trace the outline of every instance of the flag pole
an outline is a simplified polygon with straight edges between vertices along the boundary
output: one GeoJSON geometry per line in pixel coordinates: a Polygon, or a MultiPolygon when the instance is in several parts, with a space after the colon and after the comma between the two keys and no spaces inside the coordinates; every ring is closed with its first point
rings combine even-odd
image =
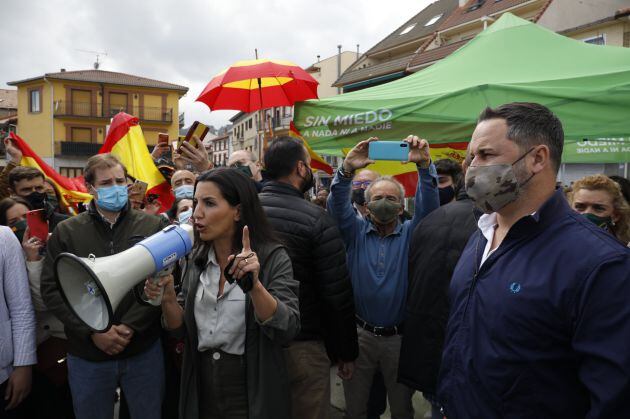
{"type": "MultiPolygon", "coordinates": [[[[259,144],[259,148],[258,152],[259,156],[259,162],[262,157],[264,147],[266,143],[266,120],[264,111],[263,106],[262,85],[261,78],[257,78],[258,87],[260,104],[260,116],[259,120],[262,122],[263,132],[263,136],[262,140],[259,144]]],[[[255,52],[255,57],[258,61],[258,51],[256,47],[255,52]]]]}

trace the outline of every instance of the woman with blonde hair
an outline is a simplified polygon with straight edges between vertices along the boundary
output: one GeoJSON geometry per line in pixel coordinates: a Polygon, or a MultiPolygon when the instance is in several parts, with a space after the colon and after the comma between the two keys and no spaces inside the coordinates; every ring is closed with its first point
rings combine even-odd
{"type": "Polygon", "coordinates": [[[572,190],[569,194],[569,201],[573,209],[584,216],[597,225],[607,230],[625,244],[630,242],[630,207],[623,196],[618,184],[606,176],[601,174],[596,175],[587,176],[575,182],[572,186],[572,190]]]}

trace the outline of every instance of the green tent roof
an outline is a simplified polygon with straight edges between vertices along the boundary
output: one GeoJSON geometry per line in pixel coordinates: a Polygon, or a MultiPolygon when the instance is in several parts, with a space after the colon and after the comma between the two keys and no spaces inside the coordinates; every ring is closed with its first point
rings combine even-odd
{"type": "Polygon", "coordinates": [[[427,68],[408,77],[375,87],[326,99],[305,101],[296,105],[295,124],[314,150],[321,153],[340,155],[342,147],[350,147],[371,135],[384,139],[399,139],[412,134],[440,143],[469,140],[480,112],[487,106],[493,107],[515,101],[537,102],[549,107],[562,120],[567,143],[576,143],[584,138],[607,138],[630,137],[630,48],[591,45],[565,37],[506,12],[500,19],[450,56],[427,68]]]}

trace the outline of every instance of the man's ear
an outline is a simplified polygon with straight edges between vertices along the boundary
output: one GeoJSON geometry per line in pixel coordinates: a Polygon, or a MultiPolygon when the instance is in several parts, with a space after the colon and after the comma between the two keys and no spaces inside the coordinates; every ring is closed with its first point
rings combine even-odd
{"type": "Polygon", "coordinates": [[[550,151],[548,146],[544,145],[540,145],[536,150],[534,150],[533,156],[534,158],[532,170],[534,174],[541,172],[545,167],[550,167],[552,163],[550,159],[550,151]]]}

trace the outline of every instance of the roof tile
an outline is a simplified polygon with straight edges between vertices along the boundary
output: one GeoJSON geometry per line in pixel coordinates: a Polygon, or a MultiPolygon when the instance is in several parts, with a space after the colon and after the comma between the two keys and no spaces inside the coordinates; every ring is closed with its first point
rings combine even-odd
{"type": "Polygon", "coordinates": [[[120,85],[127,85],[132,86],[156,88],[186,92],[189,91],[187,87],[138,76],[123,73],[100,70],[82,70],[78,71],[66,71],[54,73],[47,73],[43,76],[7,83],[11,86],[45,77],[52,79],[56,79],[78,81],[115,84],[120,85]]]}
{"type": "Polygon", "coordinates": [[[439,28],[439,31],[443,31],[450,28],[469,22],[479,19],[484,16],[488,16],[524,3],[531,1],[532,0],[469,0],[464,6],[460,7],[452,13],[450,15],[442,24],[439,28]],[[481,6],[473,10],[469,10],[480,1],[482,2],[481,6]]]}
{"type": "Polygon", "coordinates": [[[457,8],[458,0],[438,0],[429,5],[394,31],[389,35],[367,51],[366,55],[374,54],[396,46],[417,40],[430,35],[437,30],[441,23],[445,21],[453,10],[457,8]],[[437,16],[442,16],[429,26],[425,26],[430,20],[437,16]],[[400,34],[409,26],[414,25],[406,34],[400,34]]]}

